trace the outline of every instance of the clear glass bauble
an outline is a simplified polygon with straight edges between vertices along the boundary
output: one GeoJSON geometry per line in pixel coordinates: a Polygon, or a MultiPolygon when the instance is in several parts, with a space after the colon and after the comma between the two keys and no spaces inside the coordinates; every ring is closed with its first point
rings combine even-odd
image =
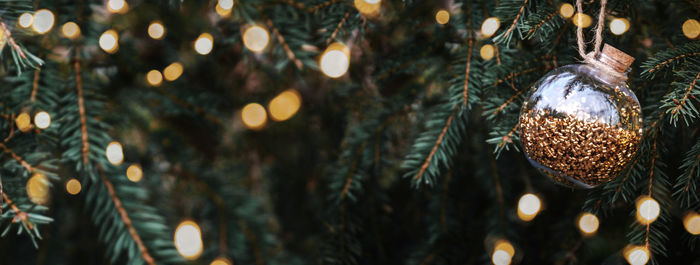
{"type": "Polygon", "coordinates": [[[520,116],[520,138],[524,152],[529,162],[539,171],[557,183],[571,187],[591,188],[609,182],[619,175],[630,163],[637,151],[642,137],[643,129],[641,107],[634,93],[629,90],[624,74],[610,75],[611,69],[602,69],[599,65],[587,64],[563,66],[549,72],[534,84],[523,105],[520,116]]]}

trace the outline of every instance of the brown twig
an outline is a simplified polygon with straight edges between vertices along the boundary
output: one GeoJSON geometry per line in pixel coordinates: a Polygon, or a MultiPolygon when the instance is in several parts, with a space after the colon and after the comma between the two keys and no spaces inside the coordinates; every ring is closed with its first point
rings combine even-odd
{"type": "Polygon", "coordinates": [[[349,17],[349,16],[351,13],[350,9],[349,11],[346,12],[346,13],[327,40],[326,39],[326,44],[330,44],[330,43],[336,36],[342,27],[343,25],[349,17]]]}
{"type": "Polygon", "coordinates": [[[40,69],[42,68],[37,68],[34,72],[34,76],[32,84],[32,89],[30,97],[30,101],[33,102],[37,101],[36,100],[36,96],[38,91],[39,84],[40,69]]]}
{"type": "Polygon", "coordinates": [[[357,165],[361,159],[362,152],[364,151],[367,142],[366,141],[358,148],[357,153],[353,162],[346,178],[346,181],[342,191],[340,195],[340,199],[343,200],[349,191],[357,165]]]}
{"type": "Polygon", "coordinates": [[[657,70],[658,70],[668,64],[677,60],[683,59],[683,58],[692,56],[696,56],[700,55],[700,52],[691,52],[693,53],[682,54],[677,56],[673,58],[668,59],[656,65],[651,69],[647,72],[650,73],[652,73],[657,70]]]}
{"type": "MultiPolygon", "coordinates": [[[[520,89],[517,93],[512,96],[495,110],[492,115],[496,115],[505,109],[505,108],[526,91],[528,91],[528,89],[520,89]]],[[[530,85],[526,87],[530,87],[532,85],[530,85]]]]}
{"type": "Polygon", "coordinates": [[[472,52],[473,38],[470,37],[468,41],[467,54],[467,59],[465,73],[465,79],[464,83],[463,96],[464,106],[467,107],[468,105],[468,99],[469,81],[470,71],[472,52]]]}
{"type": "Polygon", "coordinates": [[[693,80],[692,80],[685,93],[683,98],[682,98],[680,102],[677,102],[677,106],[673,109],[671,113],[674,114],[675,114],[682,108],[689,96],[695,86],[698,79],[700,79],[700,73],[699,71],[693,80]]]}
{"type": "Polygon", "coordinates": [[[500,79],[493,83],[492,85],[495,86],[500,84],[511,79],[513,79],[519,76],[538,70],[539,67],[533,67],[521,71],[509,74],[509,75],[502,79],[500,79]]]}
{"type": "Polygon", "coordinates": [[[8,136],[3,140],[3,143],[8,143],[10,139],[12,139],[14,135],[15,131],[15,124],[14,120],[15,118],[15,114],[13,113],[11,114],[10,123],[10,132],[8,136]]]}
{"type": "Polygon", "coordinates": [[[19,54],[22,59],[26,59],[26,56],[19,45],[15,42],[14,38],[12,38],[10,30],[8,28],[4,22],[0,19],[0,27],[2,27],[2,29],[8,41],[16,52],[19,54]]]}
{"type": "Polygon", "coordinates": [[[77,46],[75,49],[74,67],[75,75],[75,80],[78,97],[78,105],[80,118],[81,130],[81,138],[82,148],[81,148],[83,164],[87,165],[89,161],[89,146],[87,125],[87,121],[85,105],[84,98],[83,87],[81,74],[80,55],[80,51],[77,46]]]}
{"type": "Polygon", "coordinates": [[[28,215],[27,213],[20,210],[7,195],[6,193],[3,193],[2,196],[4,200],[11,208],[15,213],[15,216],[12,221],[14,223],[18,221],[16,220],[19,220],[27,226],[30,230],[34,227],[32,223],[28,219],[28,215]]]}
{"type": "Polygon", "coordinates": [[[282,46],[290,60],[296,65],[298,69],[303,69],[303,65],[301,61],[297,58],[296,57],[294,53],[286,42],[284,38],[279,32],[277,28],[274,25],[271,19],[267,18],[266,17],[266,21],[268,26],[272,31],[274,35],[276,35],[278,40],[282,46]]]}
{"type": "Polygon", "coordinates": [[[549,14],[536,25],[525,34],[527,36],[534,32],[544,25],[547,21],[553,18],[558,12],[559,11],[555,11],[549,14]]]}
{"type": "Polygon", "coordinates": [[[18,155],[6,146],[5,144],[1,143],[0,144],[0,149],[1,149],[6,153],[7,153],[14,159],[22,165],[27,171],[31,173],[34,169],[29,163],[24,160],[18,155]]]}
{"type": "Polygon", "coordinates": [[[453,109],[452,112],[446,121],[445,124],[432,149],[428,156],[426,158],[419,171],[412,179],[416,180],[420,179],[428,167],[436,152],[438,148],[442,142],[445,136],[448,129],[452,122],[454,117],[457,114],[458,106],[457,104],[453,109]]]}
{"type": "Polygon", "coordinates": [[[528,2],[528,0],[524,0],[522,5],[519,11],[508,30],[507,30],[503,36],[504,38],[510,35],[515,28],[516,25],[518,20],[523,13],[526,6],[528,2]]]}

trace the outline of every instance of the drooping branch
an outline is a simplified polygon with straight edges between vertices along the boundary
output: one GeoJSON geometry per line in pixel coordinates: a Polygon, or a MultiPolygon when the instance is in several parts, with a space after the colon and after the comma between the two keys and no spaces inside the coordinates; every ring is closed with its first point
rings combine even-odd
{"type": "Polygon", "coordinates": [[[452,112],[447,119],[443,128],[437,139],[434,144],[434,145],[429,154],[424,161],[419,171],[412,179],[416,180],[420,179],[428,167],[436,152],[443,140],[457,112],[459,105],[457,105],[453,108],[452,112]]]}

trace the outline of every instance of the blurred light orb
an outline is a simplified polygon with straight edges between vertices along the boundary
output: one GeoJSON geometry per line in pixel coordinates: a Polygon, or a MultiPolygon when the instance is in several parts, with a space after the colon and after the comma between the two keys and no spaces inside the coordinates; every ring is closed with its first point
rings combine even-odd
{"type": "Polygon", "coordinates": [[[73,195],[77,195],[81,190],[82,189],[80,181],[74,178],[70,178],[66,183],[66,190],[69,194],[73,195]]]}
{"type": "Polygon", "coordinates": [[[685,36],[690,39],[696,39],[700,34],[700,22],[694,19],[687,19],[682,25],[682,31],[685,36]]]}
{"type": "Polygon", "coordinates": [[[265,124],[267,120],[267,115],[265,110],[263,106],[257,103],[249,103],[242,109],[241,114],[242,121],[247,128],[255,130],[261,129],[265,124]]]}
{"type": "Polygon", "coordinates": [[[35,12],[33,19],[32,27],[34,31],[40,34],[44,34],[51,30],[54,24],[55,19],[54,15],[50,10],[46,9],[42,9],[35,12]]]}
{"type": "Polygon", "coordinates": [[[376,15],[380,9],[381,5],[381,1],[379,0],[354,0],[354,4],[356,9],[362,14],[367,15],[376,15]]]}
{"type": "Polygon", "coordinates": [[[330,45],[324,52],[321,56],[319,64],[322,72],[327,76],[333,78],[338,78],[344,75],[348,71],[350,62],[350,52],[347,46],[339,42],[337,42],[330,45]]]}
{"type": "Polygon", "coordinates": [[[44,204],[48,202],[49,194],[49,181],[47,177],[43,174],[39,173],[34,173],[28,181],[26,185],[26,191],[29,198],[33,203],[38,204],[44,204]]]}
{"type": "Polygon", "coordinates": [[[435,16],[436,22],[443,25],[448,23],[450,18],[450,16],[449,12],[443,9],[442,9],[438,11],[435,16]]]}
{"type": "Polygon", "coordinates": [[[109,0],[107,3],[107,7],[109,12],[114,13],[118,13],[122,14],[128,11],[128,3],[124,0],[109,0]]]}
{"type": "Polygon", "coordinates": [[[133,182],[138,182],[142,179],[143,175],[142,167],[137,164],[132,164],[127,168],[126,173],[126,175],[129,180],[133,182]]]}
{"type": "Polygon", "coordinates": [[[660,213],[660,206],[658,202],[654,199],[648,196],[641,196],[636,202],[637,212],[636,216],[638,221],[643,224],[649,224],[655,221],[658,217],[660,213]]]}
{"type": "Polygon", "coordinates": [[[78,37],[80,35],[81,31],[79,26],[74,22],[67,22],[62,26],[61,31],[64,37],[68,38],[69,39],[74,39],[78,37]]]}
{"type": "Polygon", "coordinates": [[[232,9],[223,9],[218,3],[215,7],[215,11],[220,17],[225,18],[230,16],[232,12],[232,9]]]}
{"type": "Polygon", "coordinates": [[[293,116],[300,108],[301,104],[301,97],[298,91],[293,89],[289,89],[281,93],[270,101],[268,105],[268,109],[270,113],[271,118],[276,121],[283,121],[287,120],[293,116]]]}
{"type": "Polygon", "coordinates": [[[197,223],[187,220],[179,224],[175,231],[174,238],[174,242],[177,250],[185,259],[192,260],[196,259],[202,254],[203,245],[200,228],[197,223]]]}
{"type": "Polygon", "coordinates": [[[230,10],[232,9],[234,5],[234,1],[232,0],[219,0],[217,4],[220,7],[225,10],[230,10]]]}
{"type": "Polygon", "coordinates": [[[49,127],[51,123],[51,118],[49,114],[45,111],[41,111],[34,115],[34,122],[36,126],[40,129],[45,129],[49,127]]]}
{"type": "Polygon", "coordinates": [[[580,217],[578,221],[578,226],[581,231],[584,235],[589,235],[593,234],[598,230],[599,224],[599,220],[596,215],[589,213],[585,213],[580,216],[580,217]]]}
{"type": "Polygon", "coordinates": [[[31,130],[32,128],[31,122],[31,118],[29,114],[25,112],[21,112],[15,119],[15,123],[18,129],[23,132],[27,132],[31,130]]]}
{"type": "Polygon", "coordinates": [[[206,55],[210,53],[212,51],[213,47],[213,37],[211,34],[207,33],[202,33],[196,40],[194,44],[194,48],[196,52],[202,55],[206,55]]]}
{"type": "Polygon", "coordinates": [[[593,21],[591,17],[588,15],[584,13],[577,13],[572,17],[572,22],[578,27],[586,28],[591,26],[593,21]]]}
{"type": "Polygon", "coordinates": [[[18,18],[18,23],[20,27],[25,28],[32,26],[34,18],[32,14],[28,13],[22,13],[18,18]]]}
{"type": "Polygon", "coordinates": [[[160,71],[153,69],[148,72],[146,76],[147,82],[152,86],[158,86],[162,83],[163,79],[163,76],[160,71]]]}
{"type": "Polygon", "coordinates": [[[518,205],[518,216],[521,220],[525,221],[529,221],[535,218],[540,210],[541,206],[541,202],[539,198],[535,195],[531,193],[527,193],[522,196],[519,200],[518,205]]]}
{"type": "Polygon", "coordinates": [[[110,29],[110,30],[105,31],[100,37],[98,42],[101,49],[108,53],[115,53],[118,49],[118,37],[119,39],[117,32],[114,30],[110,29]]]}
{"type": "Polygon", "coordinates": [[[212,265],[233,265],[233,263],[229,258],[223,257],[218,257],[209,264],[212,265]]]}
{"type": "Polygon", "coordinates": [[[119,142],[114,141],[109,143],[106,149],[105,153],[107,158],[110,163],[114,165],[118,165],[122,163],[124,158],[124,156],[122,146],[119,142]]]}
{"type": "Polygon", "coordinates": [[[169,65],[163,70],[163,73],[165,80],[169,81],[173,81],[179,78],[183,72],[183,68],[184,69],[182,64],[178,62],[174,62],[169,65]]]}
{"type": "Polygon", "coordinates": [[[157,40],[162,39],[165,34],[165,29],[163,25],[160,21],[154,21],[149,24],[147,31],[149,36],[152,38],[157,40]]]}
{"type": "Polygon", "coordinates": [[[494,246],[492,257],[492,261],[494,265],[507,265],[511,263],[512,258],[515,254],[515,250],[512,244],[506,240],[501,239],[496,242],[494,246]]]}
{"type": "Polygon", "coordinates": [[[495,46],[491,44],[486,44],[482,46],[480,50],[480,55],[482,58],[483,59],[487,61],[493,58],[495,54],[496,50],[495,46]]]}
{"type": "Polygon", "coordinates": [[[572,17],[574,13],[574,6],[568,3],[565,3],[560,6],[559,13],[563,18],[567,19],[572,17]]]}
{"type": "Polygon", "coordinates": [[[621,35],[625,33],[629,28],[630,26],[630,21],[625,18],[614,18],[610,23],[609,27],[611,32],[616,35],[621,35]]]}
{"type": "Polygon", "coordinates": [[[628,263],[632,265],[642,265],[646,264],[649,260],[650,254],[647,248],[640,246],[635,246],[629,245],[623,249],[623,254],[628,263]]]}
{"type": "Polygon", "coordinates": [[[482,24],[481,29],[481,33],[487,38],[493,36],[496,32],[500,26],[500,20],[496,17],[490,17],[485,20],[482,24]]]}
{"type": "Polygon", "coordinates": [[[265,49],[269,42],[269,34],[266,29],[256,25],[248,27],[244,32],[243,37],[243,42],[245,47],[250,50],[254,52],[259,53],[265,49]]]}
{"type": "Polygon", "coordinates": [[[692,211],[685,215],[683,222],[685,228],[688,232],[689,233],[693,235],[700,235],[700,215],[696,212],[692,211]]]}

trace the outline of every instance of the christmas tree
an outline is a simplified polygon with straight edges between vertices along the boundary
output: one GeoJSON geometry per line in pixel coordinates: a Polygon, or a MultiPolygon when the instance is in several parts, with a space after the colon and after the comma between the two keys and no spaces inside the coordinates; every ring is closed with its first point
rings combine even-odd
{"type": "Polygon", "coordinates": [[[557,0],[428,1],[406,0],[291,0],[141,1],[0,0],[0,149],[1,213],[0,264],[534,264],[699,264],[700,216],[700,147],[698,99],[700,92],[700,1],[642,0],[561,1],[557,0]],[[606,108],[581,114],[595,104],[579,96],[588,83],[606,108]],[[565,87],[549,81],[556,73],[573,73],[565,87]],[[552,83],[560,99],[537,93],[552,83]],[[602,119],[602,113],[614,113],[614,119],[602,119]],[[559,105],[539,109],[547,101],[559,105]]]}

